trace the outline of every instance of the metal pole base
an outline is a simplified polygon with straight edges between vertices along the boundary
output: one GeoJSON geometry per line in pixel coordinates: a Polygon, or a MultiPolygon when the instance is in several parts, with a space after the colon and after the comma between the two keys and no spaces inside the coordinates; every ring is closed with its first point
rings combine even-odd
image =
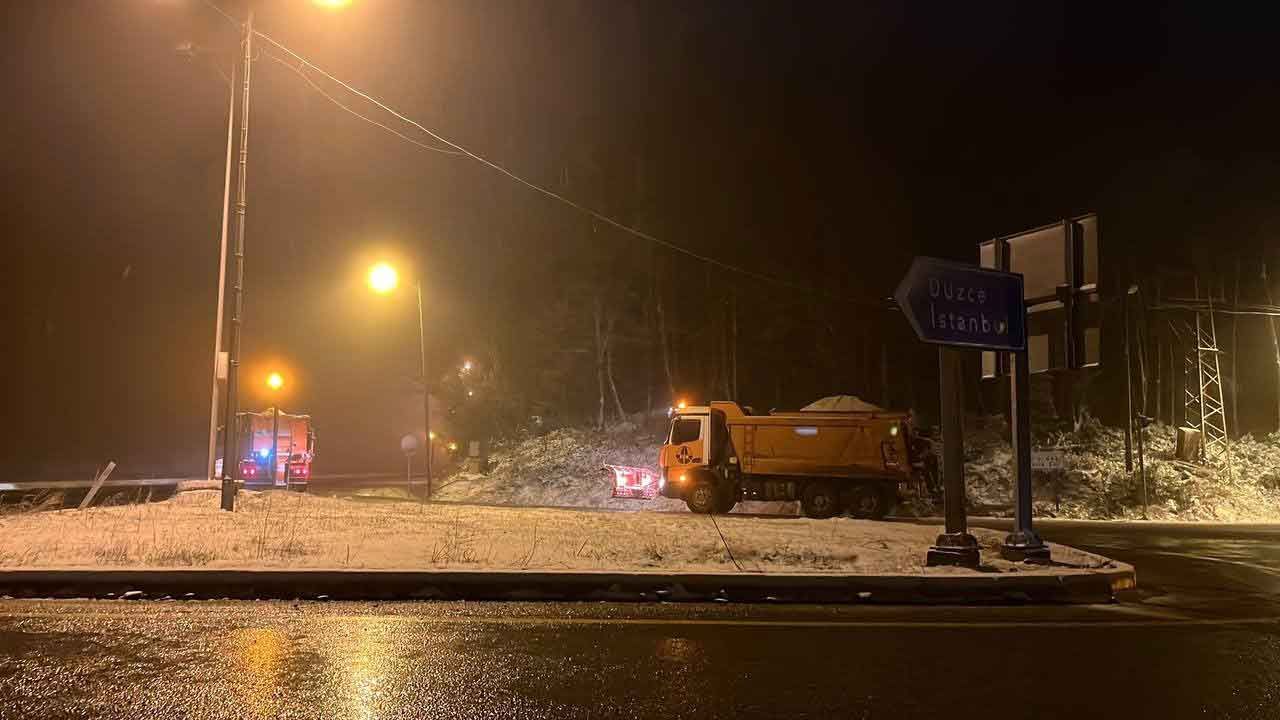
{"type": "Polygon", "coordinates": [[[1006,560],[1017,562],[1050,563],[1050,550],[1037,533],[1031,530],[1017,530],[1007,536],[1001,548],[1001,557],[1006,560]]]}
{"type": "Polygon", "coordinates": [[[222,480],[221,491],[221,509],[225,511],[234,511],[234,504],[236,493],[236,488],[235,481],[231,478],[224,477],[222,480]]]}
{"type": "Polygon", "coordinates": [[[979,547],[975,537],[967,533],[944,533],[937,536],[935,543],[927,552],[926,565],[930,567],[937,566],[958,566],[972,568],[976,568],[980,565],[979,547]]]}

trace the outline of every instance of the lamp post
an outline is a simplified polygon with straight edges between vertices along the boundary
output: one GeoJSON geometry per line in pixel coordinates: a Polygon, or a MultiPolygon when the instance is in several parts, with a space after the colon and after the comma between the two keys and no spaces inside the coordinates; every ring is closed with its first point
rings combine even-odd
{"type": "MultiPolygon", "coordinates": [[[[278,397],[272,404],[272,442],[269,454],[269,475],[272,485],[275,485],[278,462],[278,452],[279,408],[278,397]]],[[[267,376],[266,385],[273,392],[279,391],[284,385],[283,376],[278,372],[272,372],[267,376]]]]}
{"type": "MultiPolygon", "coordinates": [[[[429,498],[432,491],[433,436],[430,425],[430,391],[428,379],[425,346],[425,326],[421,286],[421,281],[415,281],[415,288],[418,316],[420,375],[423,387],[424,433],[426,437],[426,481],[425,496],[429,498]]],[[[386,295],[394,291],[398,285],[398,272],[387,262],[380,262],[371,267],[368,274],[368,285],[375,294],[386,295]]]]}

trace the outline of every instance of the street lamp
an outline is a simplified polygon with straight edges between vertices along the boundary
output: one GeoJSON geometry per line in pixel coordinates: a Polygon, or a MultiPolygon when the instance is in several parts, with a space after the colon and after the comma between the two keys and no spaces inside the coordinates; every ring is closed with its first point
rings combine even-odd
{"type": "MultiPolygon", "coordinates": [[[[272,442],[269,454],[269,476],[273,484],[275,483],[278,464],[279,412],[279,403],[278,399],[272,402],[272,442]]],[[[280,372],[270,372],[267,377],[265,383],[270,391],[280,391],[284,385],[284,378],[280,372]]]]}
{"type": "Polygon", "coordinates": [[[386,262],[378,263],[371,267],[368,276],[368,283],[370,287],[375,293],[384,295],[394,291],[398,284],[398,272],[386,262]]]}
{"type": "MultiPolygon", "coordinates": [[[[426,470],[426,482],[425,497],[430,498],[432,487],[432,462],[434,433],[430,431],[430,395],[425,348],[425,330],[421,286],[421,281],[415,280],[415,287],[418,315],[420,374],[422,381],[424,396],[424,431],[427,435],[426,470]]],[[[367,278],[368,285],[373,292],[380,295],[388,295],[398,287],[399,279],[398,272],[388,262],[379,262],[370,267],[367,278]]]]}

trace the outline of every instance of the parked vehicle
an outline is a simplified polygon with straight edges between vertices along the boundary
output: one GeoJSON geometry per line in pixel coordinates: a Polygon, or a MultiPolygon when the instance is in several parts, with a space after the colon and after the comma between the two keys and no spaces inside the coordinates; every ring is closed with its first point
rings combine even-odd
{"type": "Polygon", "coordinates": [[[237,429],[240,434],[238,445],[241,449],[240,477],[246,487],[261,486],[286,487],[297,490],[305,490],[310,479],[315,451],[315,435],[309,415],[289,414],[271,408],[261,413],[247,412],[237,413],[237,429]],[[273,437],[275,466],[273,473],[272,458],[273,437]]]}
{"type": "Polygon", "coordinates": [[[914,438],[909,413],[889,412],[846,395],[821,400],[799,411],[755,415],[731,401],[715,401],[706,406],[673,409],[668,437],[660,452],[659,492],[666,497],[682,499],[693,512],[727,512],[742,500],[798,500],[806,517],[828,518],[846,510],[859,518],[882,518],[897,501],[899,486],[928,471],[923,444],[914,438]]]}

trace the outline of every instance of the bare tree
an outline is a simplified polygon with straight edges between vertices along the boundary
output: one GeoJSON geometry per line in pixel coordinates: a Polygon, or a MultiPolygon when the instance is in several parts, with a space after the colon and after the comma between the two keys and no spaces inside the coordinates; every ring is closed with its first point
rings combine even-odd
{"type": "MultiPolygon", "coordinates": [[[[1277,377],[1277,426],[1280,430],[1280,331],[1277,327],[1277,320],[1275,316],[1270,316],[1269,320],[1270,332],[1273,344],[1277,377]]],[[[1273,296],[1268,277],[1265,259],[1262,265],[1261,277],[1265,290],[1268,305],[1273,305],[1273,296]]]]}

